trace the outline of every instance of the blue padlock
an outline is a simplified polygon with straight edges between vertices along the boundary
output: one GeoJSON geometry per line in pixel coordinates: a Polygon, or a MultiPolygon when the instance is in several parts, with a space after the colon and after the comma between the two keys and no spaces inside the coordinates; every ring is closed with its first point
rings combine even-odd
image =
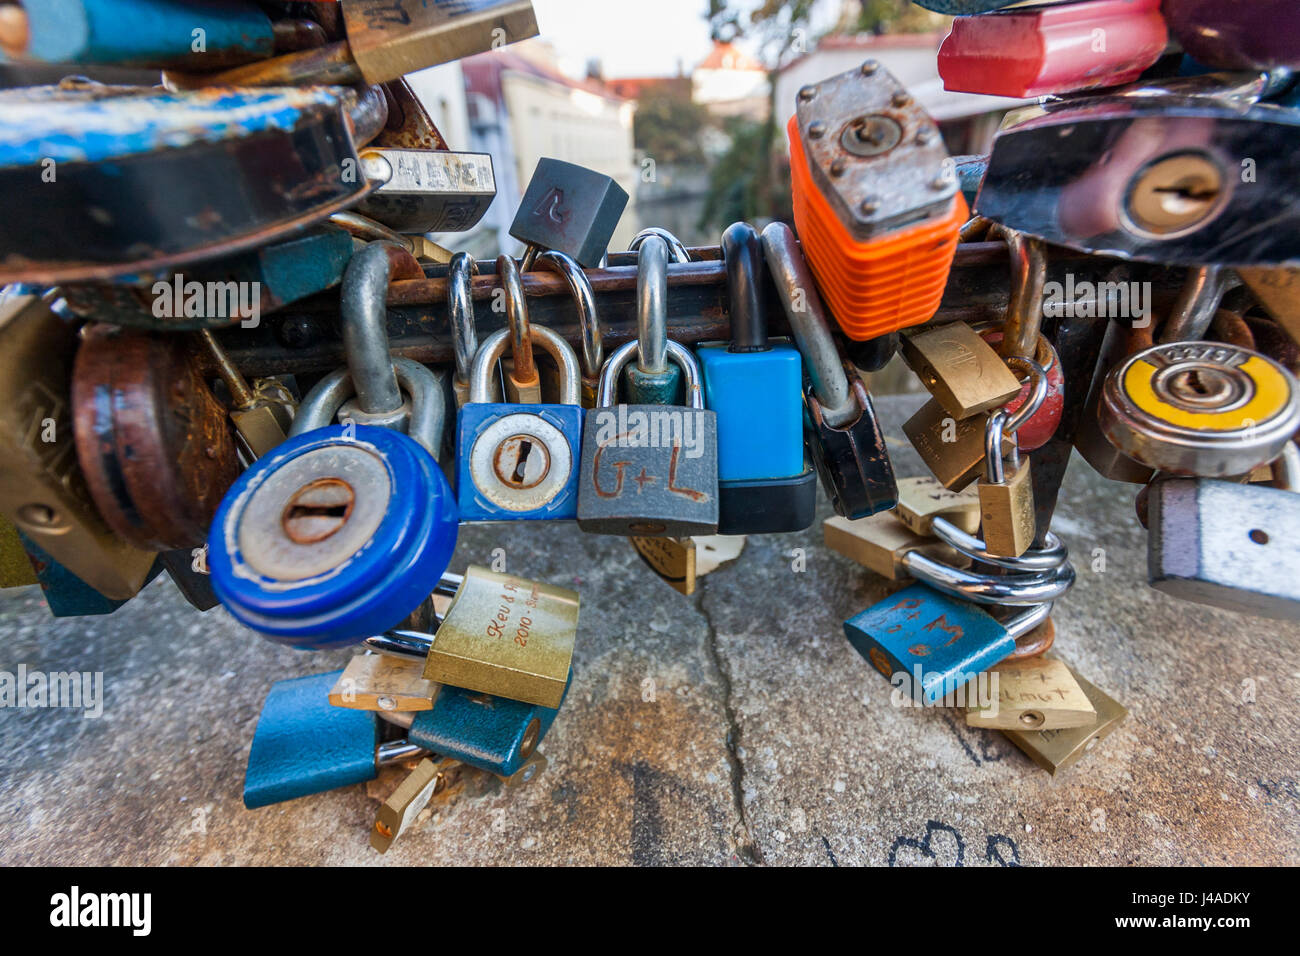
{"type": "MultiPolygon", "coordinates": [[[[477,768],[505,777],[513,775],[531,755],[551,727],[560,710],[465,689],[444,685],[435,699],[433,710],[418,712],[407,734],[411,743],[477,768]]],[[[561,705],[572,683],[571,668],[561,705]]]]}
{"type": "Polygon", "coordinates": [[[976,605],[955,600],[923,584],[915,584],[888,597],[844,622],[845,633],[852,646],[891,682],[906,690],[913,699],[934,704],[1014,652],[1017,638],[1042,623],[1050,613],[1052,604],[1039,604],[1026,609],[1004,625],[976,605]]]}
{"type": "Polygon", "coordinates": [[[722,246],[726,267],[733,341],[729,344],[706,344],[698,350],[707,406],[718,414],[719,534],[769,533],[801,530],[811,524],[815,507],[817,476],[804,454],[803,399],[803,371],[801,354],[792,343],[769,343],[762,297],[762,255],[758,233],[746,223],[735,223],[723,233],[722,246]]]}
{"type": "MultiPolygon", "coordinates": [[[[449,685],[442,685],[431,710],[417,713],[408,728],[408,741],[431,751],[503,777],[510,777],[527,761],[554,722],[572,684],[573,670],[571,666],[559,707],[551,708],[449,685]]],[[[433,645],[432,635],[406,630],[395,630],[367,638],[362,644],[371,651],[423,661],[433,645]]],[[[449,584],[456,578],[449,574],[443,580],[449,584]]]]}
{"type": "Polygon", "coordinates": [[[381,766],[424,755],[424,749],[403,741],[380,744],[380,723],[373,712],[330,705],[328,694],[344,671],[339,671],[279,681],[272,686],[254,733],[246,773],[243,798],[245,806],[251,809],[372,780],[381,766]]]}
{"type": "Polygon", "coordinates": [[[254,463],[229,490],[217,512],[209,533],[209,565],[214,589],[225,607],[241,622],[277,642],[308,649],[335,648],[397,625],[433,591],[452,556],[457,538],[457,509],[450,489],[436,461],[419,443],[395,431],[363,425],[322,427],[291,438],[254,463]]]}
{"type": "MultiPolygon", "coordinates": [[[[18,532],[18,536],[31,563],[52,616],[59,617],[110,615],[130,599],[111,599],[99,592],[57,561],[25,534],[18,532]]],[[[154,563],[141,587],[145,586],[164,570],[164,564],[159,560],[154,563]]]]}
{"type": "MultiPolygon", "coordinates": [[[[580,404],[580,375],[576,354],[564,338],[544,327],[528,326],[521,282],[514,261],[504,256],[497,263],[507,293],[512,326],[523,339],[515,342],[518,373],[521,343],[529,358],[534,340],[554,358],[559,374],[561,404],[514,404],[491,401],[493,375],[511,340],[511,329],[498,330],[483,342],[472,364],[469,401],[458,412],[457,496],[462,521],[575,519],[576,515],[579,464],[584,411],[580,404]]],[[[536,382],[536,372],[530,369],[520,377],[536,382]]]]}

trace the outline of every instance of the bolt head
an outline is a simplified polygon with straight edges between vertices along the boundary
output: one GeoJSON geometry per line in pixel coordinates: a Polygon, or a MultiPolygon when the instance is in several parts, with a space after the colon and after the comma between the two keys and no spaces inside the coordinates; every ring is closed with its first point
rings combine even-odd
{"type": "Polygon", "coordinates": [[[879,68],[879,64],[877,60],[873,59],[868,59],[862,63],[860,70],[861,74],[865,76],[870,76],[875,74],[879,68]]]}
{"type": "Polygon", "coordinates": [[[808,135],[813,139],[820,139],[826,134],[826,124],[822,121],[818,120],[813,122],[808,128],[808,135]]]}

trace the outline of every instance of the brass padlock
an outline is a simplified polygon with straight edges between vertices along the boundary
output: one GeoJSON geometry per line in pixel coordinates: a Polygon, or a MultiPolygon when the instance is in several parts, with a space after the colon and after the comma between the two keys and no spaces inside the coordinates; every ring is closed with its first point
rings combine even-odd
{"type": "Polygon", "coordinates": [[[1071,670],[1078,684],[1096,711],[1097,720],[1089,726],[1038,731],[1004,730],[1004,734],[1036,763],[1054,776],[1075,763],[1101,739],[1113,732],[1127,716],[1128,712],[1124,706],[1071,670]]]}
{"type": "MultiPolygon", "coordinates": [[[[928,469],[949,490],[958,492],[968,487],[983,471],[985,464],[984,444],[988,413],[979,413],[966,419],[957,419],[944,410],[937,400],[931,398],[903,425],[903,431],[928,469]]],[[[1011,440],[1006,437],[1003,452],[1010,452],[1011,440]]]]}
{"type": "Polygon", "coordinates": [[[137,594],[155,563],[156,554],[129,544],[110,530],[95,509],[77,460],[69,395],[72,362],[76,346],[76,328],[50,310],[58,296],[52,291],[43,296],[12,295],[0,297],[0,454],[5,466],[0,471],[0,510],[56,561],[107,598],[123,601],[137,594]]]}
{"type": "Polygon", "coordinates": [[[941,516],[966,534],[976,534],[980,524],[980,500],[976,489],[968,488],[960,492],[954,492],[947,489],[935,478],[927,476],[897,479],[898,501],[893,514],[914,533],[930,537],[933,518],[941,516]]]}
{"type": "Polygon", "coordinates": [[[705,535],[693,537],[630,537],[629,541],[647,566],[664,581],[680,593],[688,596],[694,593],[698,579],[738,557],[746,544],[746,535],[705,535]]]}
{"type": "Polygon", "coordinates": [[[956,567],[967,568],[971,562],[968,558],[942,542],[916,534],[889,512],[881,512],[864,518],[851,519],[835,516],[823,522],[824,540],[827,547],[890,580],[910,580],[911,575],[905,570],[904,557],[911,552],[917,552],[956,567]]]}
{"type": "Polygon", "coordinates": [[[365,654],[355,656],[346,667],[329,693],[329,701],[333,706],[374,711],[409,712],[431,710],[441,685],[423,678],[423,662],[386,654],[365,654]]]}
{"type": "Polygon", "coordinates": [[[992,554],[1001,557],[1020,557],[1032,544],[1036,529],[1034,502],[1029,458],[1020,458],[1018,448],[1013,450],[1009,462],[1004,463],[1000,450],[1008,414],[1000,409],[989,418],[986,441],[987,470],[978,487],[981,515],[982,536],[987,550],[992,554]]]}
{"type": "Polygon", "coordinates": [[[379,809],[370,837],[371,847],[384,854],[392,844],[413,822],[434,797],[447,789],[452,776],[462,765],[454,759],[437,756],[424,758],[379,809]]]}
{"type": "Polygon", "coordinates": [[[445,618],[432,638],[423,670],[424,678],[443,684],[558,709],[569,677],[579,613],[579,596],[577,592],[470,565],[445,618]]]}
{"type": "Polygon", "coordinates": [[[38,584],[38,578],[16,529],[6,517],[0,514],[0,589],[38,584]]]}
{"type": "Polygon", "coordinates": [[[955,322],[938,328],[927,328],[913,335],[903,334],[901,342],[901,353],[905,361],[943,408],[957,420],[1004,405],[1019,393],[1021,384],[992,347],[965,322],[955,322]]]}
{"type": "Polygon", "coordinates": [[[230,393],[232,406],[230,416],[243,450],[250,460],[261,457],[285,440],[291,425],[295,403],[285,384],[272,379],[257,380],[251,387],[209,330],[204,329],[196,334],[230,393]]]}
{"type": "Polygon", "coordinates": [[[982,704],[973,700],[967,705],[966,722],[969,726],[1010,730],[1040,731],[1093,726],[1097,720],[1096,710],[1066,665],[1058,660],[1041,657],[1031,657],[1026,659],[1004,661],[990,669],[990,675],[996,675],[996,683],[990,680],[991,690],[997,693],[996,703],[982,704]]]}

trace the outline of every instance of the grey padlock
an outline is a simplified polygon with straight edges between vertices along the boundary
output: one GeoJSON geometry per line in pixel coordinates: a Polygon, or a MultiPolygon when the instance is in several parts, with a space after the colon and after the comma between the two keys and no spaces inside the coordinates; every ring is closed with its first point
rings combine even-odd
{"type": "Polygon", "coordinates": [[[682,536],[713,533],[718,527],[717,425],[715,412],[705,409],[698,365],[688,349],[673,341],[667,341],[667,356],[682,368],[690,406],[614,405],[616,387],[621,371],[636,352],[637,342],[624,343],[611,357],[602,375],[596,408],[589,410],[584,427],[577,514],[578,527],[587,532],[647,537],[682,536]]]}
{"type": "Polygon", "coordinates": [[[541,158],[522,198],[509,234],[528,246],[522,264],[523,271],[530,271],[538,253],[547,248],[565,252],[585,268],[594,268],[605,255],[610,240],[629,199],[627,192],[608,176],[574,164],[551,158],[541,158]]]}
{"type": "MultiPolygon", "coordinates": [[[[1300,509],[1300,495],[1293,490],[1219,480],[1171,478],[1157,481],[1151,486],[1149,502],[1148,577],[1151,586],[1182,600],[1275,619],[1300,619],[1300,509]]],[[[1298,470],[1296,446],[1290,443],[1284,451],[1284,470],[1293,476],[1298,470]]]]}
{"type": "Polygon", "coordinates": [[[487,154],[456,152],[446,150],[369,147],[360,151],[361,166],[366,178],[378,186],[356,207],[359,212],[403,234],[421,234],[431,232],[466,232],[479,222],[497,194],[491,156],[487,154]]]}

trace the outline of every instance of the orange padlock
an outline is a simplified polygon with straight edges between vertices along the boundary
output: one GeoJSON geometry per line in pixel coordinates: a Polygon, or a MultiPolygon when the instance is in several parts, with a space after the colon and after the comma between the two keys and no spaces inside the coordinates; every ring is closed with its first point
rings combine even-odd
{"type": "Polygon", "coordinates": [[[970,214],[959,188],[954,165],[935,123],[890,73],[872,59],[859,68],[800,90],[796,114],[789,121],[793,212],[803,251],[829,309],[849,339],[864,341],[930,320],[938,309],[958,240],[958,231],[970,214]]]}

